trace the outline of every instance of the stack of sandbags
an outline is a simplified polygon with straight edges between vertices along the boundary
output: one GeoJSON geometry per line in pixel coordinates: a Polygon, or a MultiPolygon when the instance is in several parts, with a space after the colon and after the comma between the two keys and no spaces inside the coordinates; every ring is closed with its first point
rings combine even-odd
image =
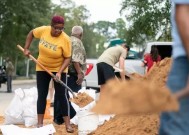
{"type": "Polygon", "coordinates": [[[5,123],[3,124],[23,124],[27,127],[32,126],[37,124],[37,90],[34,86],[33,88],[27,89],[22,89],[20,88],[15,90],[15,94],[14,97],[11,102],[7,109],[5,111],[5,123]]]}

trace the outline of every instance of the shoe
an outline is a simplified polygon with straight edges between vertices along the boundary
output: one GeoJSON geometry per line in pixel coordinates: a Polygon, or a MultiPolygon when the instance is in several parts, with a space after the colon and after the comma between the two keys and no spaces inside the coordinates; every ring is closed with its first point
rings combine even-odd
{"type": "Polygon", "coordinates": [[[66,127],[66,131],[69,133],[73,133],[74,131],[74,129],[70,126],[71,127],[66,127]]]}
{"type": "Polygon", "coordinates": [[[57,124],[58,125],[59,125],[63,124],[63,120],[59,120],[55,119],[52,121],[57,124]]]}

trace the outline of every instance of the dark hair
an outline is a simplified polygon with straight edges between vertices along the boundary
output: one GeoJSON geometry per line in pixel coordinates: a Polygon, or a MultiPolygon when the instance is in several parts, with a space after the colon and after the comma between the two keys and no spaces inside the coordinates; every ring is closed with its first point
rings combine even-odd
{"type": "Polygon", "coordinates": [[[157,61],[159,55],[158,50],[156,46],[151,46],[151,50],[150,53],[153,61],[157,61]]]}
{"type": "Polygon", "coordinates": [[[64,18],[61,16],[56,15],[52,17],[51,21],[51,25],[60,24],[64,24],[64,18]]]}
{"type": "Polygon", "coordinates": [[[129,46],[125,44],[124,47],[127,48],[128,52],[130,49],[130,47],[129,46]]]}

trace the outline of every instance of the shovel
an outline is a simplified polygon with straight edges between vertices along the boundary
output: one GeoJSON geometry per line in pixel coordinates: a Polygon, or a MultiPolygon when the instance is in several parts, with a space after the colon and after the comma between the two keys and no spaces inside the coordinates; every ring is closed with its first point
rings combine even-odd
{"type": "MultiPolygon", "coordinates": [[[[123,70],[116,66],[113,66],[114,69],[120,72],[124,72],[123,70]]],[[[125,71],[125,75],[132,79],[134,78],[126,71],[125,71]]]]}
{"type": "MultiPolygon", "coordinates": [[[[76,96],[72,90],[62,81],[51,72],[45,67],[40,63],[30,54],[29,53],[29,58],[30,58],[43,69],[57,82],[61,84],[63,86],[70,91],[73,96],[73,98],[76,98],[76,96]]],[[[24,52],[24,49],[19,45],[17,45],[18,48],[23,52],[24,52]]]]}

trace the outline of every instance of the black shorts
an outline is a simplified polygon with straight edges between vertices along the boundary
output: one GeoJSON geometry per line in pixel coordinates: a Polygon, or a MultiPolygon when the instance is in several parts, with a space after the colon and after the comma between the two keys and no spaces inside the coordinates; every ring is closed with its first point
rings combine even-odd
{"type": "Polygon", "coordinates": [[[116,77],[115,76],[114,68],[108,64],[107,64],[103,62],[100,63],[97,63],[97,67],[98,81],[98,85],[100,85],[104,84],[109,80],[116,77]]]}

